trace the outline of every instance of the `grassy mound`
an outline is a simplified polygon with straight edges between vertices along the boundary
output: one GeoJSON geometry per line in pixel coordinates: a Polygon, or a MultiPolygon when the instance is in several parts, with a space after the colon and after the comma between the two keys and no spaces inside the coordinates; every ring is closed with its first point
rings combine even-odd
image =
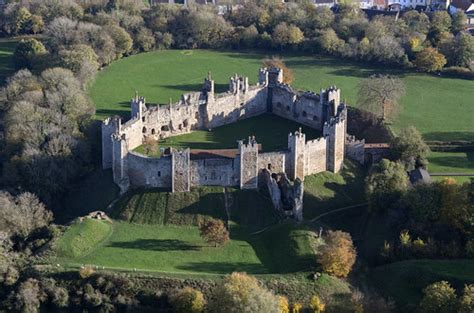
{"type": "MultiPolygon", "coordinates": [[[[130,192],[125,196],[115,205],[110,215],[114,218],[134,223],[139,223],[165,225],[197,225],[203,217],[208,216],[225,220],[227,219],[227,214],[224,203],[224,187],[202,187],[194,189],[190,192],[186,193],[175,193],[165,192],[158,190],[134,190],[130,192]]],[[[276,218],[272,208],[271,203],[256,191],[241,190],[230,188],[228,190],[233,199],[230,218],[241,225],[251,225],[257,227],[264,226],[275,222],[276,218]]]]}
{"type": "MultiPolygon", "coordinates": [[[[247,119],[231,124],[216,128],[210,131],[201,130],[186,134],[167,138],[157,144],[162,147],[186,148],[197,149],[237,149],[237,140],[247,139],[250,136],[255,136],[258,143],[262,145],[263,151],[273,151],[287,149],[288,143],[288,133],[297,131],[301,127],[306,135],[307,140],[315,139],[321,136],[321,133],[308,127],[305,127],[298,123],[270,114],[266,114],[247,119]]],[[[146,152],[142,145],[135,150],[141,153],[146,152]]],[[[160,149],[156,149],[158,154],[160,149]]]]}
{"type": "MultiPolygon", "coordinates": [[[[375,73],[385,73],[400,76],[406,85],[406,95],[401,99],[402,107],[399,117],[393,124],[394,129],[398,130],[414,124],[427,140],[473,140],[472,118],[474,110],[470,99],[474,98],[474,81],[394,70],[367,65],[324,56],[306,56],[295,54],[282,54],[288,67],[295,71],[295,80],[293,84],[296,88],[316,91],[334,84],[342,89],[342,96],[350,105],[356,105],[358,81],[375,73]]],[[[262,52],[247,53],[194,50],[190,54],[184,51],[168,50],[137,55],[116,62],[100,73],[95,83],[90,90],[90,94],[97,107],[97,117],[101,119],[114,114],[129,116],[129,100],[137,91],[146,97],[149,103],[168,103],[171,96],[175,101],[185,92],[200,90],[204,76],[211,70],[216,83],[217,92],[227,91],[229,78],[234,72],[248,76],[252,84],[256,82],[258,69],[261,65],[261,60],[268,57],[268,53],[262,52]]]]}
{"type": "Polygon", "coordinates": [[[392,297],[399,305],[415,305],[420,301],[422,294],[422,289],[431,283],[443,280],[449,281],[455,288],[461,288],[466,284],[470,284],[474,283],[474,260],[409,260],[386,265],[375,268],[370,275],[371,279],[381,292],[388,296],[392,297]]]}
{"type": "Polygon", "coordinates": [[[112,225],[108,222],[85,218],[82,222],[78,220],[73,225],[69,226],[65,233],[63,235],[58,241],[56,245],[56,250],[59,257],[74,258],[83,256],[91,252],[100,243],[106,239],[112,233],[112,225]]]}

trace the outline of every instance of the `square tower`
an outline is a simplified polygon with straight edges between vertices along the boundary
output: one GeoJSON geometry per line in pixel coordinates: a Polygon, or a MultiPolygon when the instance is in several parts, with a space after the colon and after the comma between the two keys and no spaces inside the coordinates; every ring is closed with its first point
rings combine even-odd
{"type": "Polygon", "coordinates": [[[190,177],[190,148],[181,151],[172,149],[171,154],[172,158],[171,162],[172,170],[171,172],[172,176],[172,192],[189,192],[191,184],[190,177]]]}
{"type": "Polygon", "coordinates": [[[294,180],[298,178],[303,181],[304,181],[305,174],[304,170],[305,166],[305,154],[306,140],[304,132],[303,134],[301,128],[293,134],[291,132],[288,136],[288,146],[289,154],[288,171],[287,176],[288,174],[289,179],[294,180]]]}
{"type": "Polygon", "coordinates": [[[238,142],[239,146],[240,160],[240,189],[258,189],[258,145],[254,137],[249,137],[247,145],[242,141],[238,142]]]}

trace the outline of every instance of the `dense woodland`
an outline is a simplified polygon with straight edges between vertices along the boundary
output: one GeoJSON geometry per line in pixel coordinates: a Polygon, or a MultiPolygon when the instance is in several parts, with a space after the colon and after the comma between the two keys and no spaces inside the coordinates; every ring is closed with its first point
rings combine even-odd
{"type": "MultiPolygon", "coordinates": [[[[474,51],[474,38],[463,32],[466,18],[463,12],[451,16],[443,10],[429,15],[415,11],[406,12],[398,18],[391,16],[376,16],[371,20],[359,9],[349,4],[340,5],[336,13],[325,7],[315,7],[306,1],[297,1],[284,5],[278,0],[247,1],[242,9],[220,17],[211,6],[159,5],[149,8],[140,0],[22,0],[8,2],[0,16],[0,29],[3,36],[31,35],[20,41],[13,56],[18,72],[8,79],[0,94],[0,117],[4,135],[0,142],[0,188],[4,190],[0,194],[0,300],[0,309],[34,312],[41,306],[55,309],[81,305],[92,310],[111,311],[115,308],[132,308],[139,304],[152,307],[172,305],[184,312],[201,312],[207,302],[200,291],[184,289],[168,295],[145,292],[135,296],[133,283],[123,278],[111,277],[105,278],[86,268],[79,273],[81,279],[71,285],[60,284],[51,278],[45,278],[29,265],[31,261],[47,252],[49,242],[61,232],[61,227],[54,225],[51,211],[61,210],[62,197],[74,184],[98,167],[97,126],[93,120],[95,109],[85,91],[98,70],[116,60],[137,53],[170,48],[255,49],[300,51],[311,54],[328,54],[340,57],[432,72],[444,71],[458,75],[470,75],[474,51]]],[[[371,214],[389,221],[389,234],[377,260],[378,264],[413,258],[447,258],[474,257],[474,182],[458,185],[448,180],[428,185],[410,186],[406,171],[425,164],[429,150],[416,129],[408,129],[392,141],[393,157],[368,170],[367,195],[371,214]]],[[[252,277],[234,273],[214,289],[207,307],[210,311],[243,306],[252,310],[288,312],[288,301],[261,287],[252,277]],[[231,296],[237,290],[241,298],[231,296]]],[[[356,254],[349,234],[335,231],[326,236],[326,253],[318,261],[324,271],[340,277],[347,276],[355,262],[356,254]]],[[[455,307],[464,312],[472,312],[473,286],[467,286],[458,300],[450,285],[438,284],[426,289],[422,310],[434,312],[429,305],[439,300],[447,313],[455,307]]],[[[316,296],[310,307],[315,312],[323,312],[324,305],[316,296]]],[[[385,303],[373,312],[390,311],[390,305],[385,303]]],[[[355,301],[355,308],[363,303],[355,301]]]]}

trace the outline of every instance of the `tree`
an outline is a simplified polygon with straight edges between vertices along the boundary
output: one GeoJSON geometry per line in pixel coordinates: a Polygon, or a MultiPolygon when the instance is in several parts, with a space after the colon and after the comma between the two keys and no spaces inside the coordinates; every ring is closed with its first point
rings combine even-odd
{"type": "Polygon", "coordinates": [[[452,64],[459,66],[467,67],[471,66],[472,62],[474,59],[474,37],[468,34],[461,32],[453,39],[451,48],[452,54],[452,64]]]}
{"type": "Polygon", "coordinates": [[[282,22],[275,27],[272,37],[274,45],[278,46],[281,48],[292,45],[296,45],[303,41],[304,37],[303,33],[297,26],[291,25],[287,25],[286,23],[282,22]]]}
{"type": "Polygon", "coordinates": [[[317,7],[316,7],[312,21],[313,24],[316,29],[324,29],[329,28],[334,21],[334,14],[329,7],[325,6],[319,6],[317,7]]]}
{"type": "Polygon", "coordinates": [[[40,228],[48,225],[52,222],[53,216],[51,212],[47,210],[45,206],[40,202],[36,196],[30,193],[24,193],[14,197],[5,192],[0,192],[0,206],[3,210],[0,210],[0,229],[7,232],[11,236],[18,236],[24,239],[28,237],[32,232],[40,228]]]}
{"type": "Polygon", "coordinates": [[[344,46],[344,40],[340,39],[336,33],[332,28],[325,29],[327,30],[322,31],[320,35],[317,39],[318,42],[321,48],[325,51],[331,54],[339,53],[343,50],[344,46]]]}
{"type": "Polygon", "coordinates": [[[14,17],[14,21],[13,32],[15,34],[26,33],[28,28],[28,25],[32,16],[28,9],[23,6],[19,8],[14,17]]]}
{"type": "Polygon", "coordinates": [[[421,312],[426,313],[452,313],[456,312],[456,296],[455,291],[450,285],[447,281],[441,281],[430,285],[426,287],[423,291],[423,297],[420,303],[419,307],[421,312]]]}
{"type": "Polygon", "coordinates": [[[13,56],[13,60],[16,68],[18,69],[25,68],[31,69],[40,59],[42,57],[47,53],[45,46],[39,41],[33,38],[31,39],[25,39],[27,40],[22,39],[16,46],[13,56]]]}
{"type": "Polygon", "coordinates": [[[200,291],[194,289],[188,287],[176,291],[171,295],[170,300],[171,303],[175,312],[180,313],[199,313],[204,312],[205,306],[206,306],[206,302],[203,295],[200,291]]]}
{"type": "Polygon", "coordinates": [[[452,16],[452,23],[451,27],[454,34],[456,34],[460,32],[466,28],[467,20],[467,16],[463,11],[457,10],[452,16]]]}
{"type": "Polygon", "coordinates": [[[417,54],[414,63],[417,67],[425,71],[430,72],[434,72],[439,71],[443,68],[447,61],[444,55],[440,53],[437,49],[431,47],[427,47],[417,54]]]}
{"type": "Polygon", "coordinates": [[[366,179],[366,192],[369,203],[369,206],[372,211],[383,209],[387,206],[390,206],[397,202],[402,194],[408,189],[409,183],[408,176],[402,163],[389,161],[390,160],[383,159],[382,161],[372,167],[366,179]]]}
{"type": "Polygon", "coordinates": [[[261,286],[255,278],[244,273],[233,273],[225,277],[213,290],[213,295],[209,304],[209,312],[250,313],[254,312],[269,313],[278,312],[279,306],[279,299],[271,292],[261,286]]]}
{"type": "Polygon", "coordinates": [[[472,284],[470,285],[465,285],[460,299],[459,300],[459,306],[458,313],[469,313],[474,312],[474,285],[472,284]]]}
{"type": "Polygon", "coordinates": [[[15,296],[15,308],[20,311],[25,312],[31,313],[35,312],[39,312],[41,302],[40,299],[41,295],[41,291],[39,283],[36,279],[30,278],[24,282],[19,286],[15,296]]]}
{"type": "Polygon", "coordinates": [[[131,37],[122,27],[115,25],[108,25],[103,28],[109,35],[113,40],[115,45],[116,51],[116,58],[119,59],[123,57],[124,55],[128,55],[132,50],[133,45],[133,41],[131,37]]]}
{"type": "Polygon", "coordinates": [[[318,263],[321,264],[323,271],[332,275],[339,277],[345,277],[349,274],[356,259],[356,252],[350,234],[340,231],[329,231],[325,237],[325,244],[320,249],[317,256],[318,263]]]}
{"type": "Polygon", "coordinates": [[[406,170],[410,170],[414,169],[417,164],[427,165],[427,157],[430,152],[430,150],[428,146],[425,142],[420,134],[415,127],[411,126],[401,130],[398,136],[393,139],[390,144],[392,152],[397,160],[400,160],[405,166],[406,170]]]}
{"type": "Polygon", "coordinates": [[[449,30],[452,24],[451,17],[447,11],[435,11],[432,16],[431,23],[431,27],[433,32],[438,33],[438,34],[449,30]]]}
{"type": "Polygon", "coordinates": [[[29,20],[27,24],[25,29],[27,33],[37,34],[43,31],[45,25],[42,17],[37,15],[32,15],[29,20]]]}
{"type": "Polygon", "coordinates": [[[229,241],[229,233],[224,224],[223,221],[216,219],[210,219],[205,221],[199,225],[200,236],[209,244],[213,244],[215,247],[223,245],[229,241]]]}
{"type": "Polygon", "coordinates": [[[469,234],[470,225],[474,218],[474,208],[470,202],[468,190],[467,191],[468,185],[458,185],[455,180],[447,178],[439,183],[441,199],[440,222],[444,223],[465,234],[469,234]]]}
{"type": "Polygon", "coordinates": [[[153,49],[155,45],[155,39],[152,34],[151,31],[146,28],[142,27],[136,35],[134,41],[137,49],[143,52],[147,52],[153,49]]]}
{"type": "Polygon", "coordinates": [[[361,81],[359,85],[358,98],[358,103],[362,109],[374,113],[383,122],[387,119],[392,118],[396,115],[399,106],[398,102],[404,93],[405,89],[403,82],[398,78],[386,75],[373,75],[368,78],[361,81]]]}
{"type": "Polygon", "coordinates": [[[415,10],[411,10],[402,15],[402,18],[405,22],[409,29],[410,33],[416,33],[427,34],[429,30],[430,26],[430,22],[429,18],[426,14],[422,12],[420,13],[415,10]]]}
{"type": "Polygon", "coordinates": [[[290,84],[292,83],[294,79],[294,75],[293,71],[289,68],[288,68],[284,62],[284,60],[278,57],[272,57],[271,59],[267,58],[262,61],[262,66],[268,68],[280,68],[283,72],[283,82],[286,84],[290,84]]]}

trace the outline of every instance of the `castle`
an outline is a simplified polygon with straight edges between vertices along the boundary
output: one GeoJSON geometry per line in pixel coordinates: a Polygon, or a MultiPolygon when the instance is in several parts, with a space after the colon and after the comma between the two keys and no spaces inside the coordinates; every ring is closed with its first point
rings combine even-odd
{"type": "Polygon", "coordinates": [[[135,96],[131,101],[131,119],[123,124],[119,117],[107,118],[102,124],[102,163],[104,169],[112,168],[114,181],[124,192],[132,187],[155,187],[166,188],[174,192],[187,192],[194,186],[214,185],[223,186],[236,186],[242,189],[257,189],[260,171],[266,169],[273,173],[285,173],[290,180],[304,180],[305,176],[325,171],[337,172],[341,170],[345,156],[347,111],[345,104],[341,103],[340,90],[335,87],[321,90],[319,94],[311,92],[300,93],[283,83],[283,70],[276,68],[264,68],[259,70],[259,79],[257,85],[249,85],[249,78],[236,75],[230,78],[229,91],[217,95],[214,90],[214,82],[210,74],[205,80],[202,91],[183,95],[178,103],[158,106],[147,106],[143,97],[135,96]],[[132,151],[144,143],[145,138],[151,136],[157,139],[188,133],[200,129],[211,129],[266,113],[271,113],[321,131],[324,136],[314,140],[307,140],[301,129],[288,135],[288,148],[282,151],[260,152],[258,138],[251,137],[236,144],[237,149],[206,153],[189,149],[181,150],[172,149],[158,157],[149,157],[132,151]]]}

